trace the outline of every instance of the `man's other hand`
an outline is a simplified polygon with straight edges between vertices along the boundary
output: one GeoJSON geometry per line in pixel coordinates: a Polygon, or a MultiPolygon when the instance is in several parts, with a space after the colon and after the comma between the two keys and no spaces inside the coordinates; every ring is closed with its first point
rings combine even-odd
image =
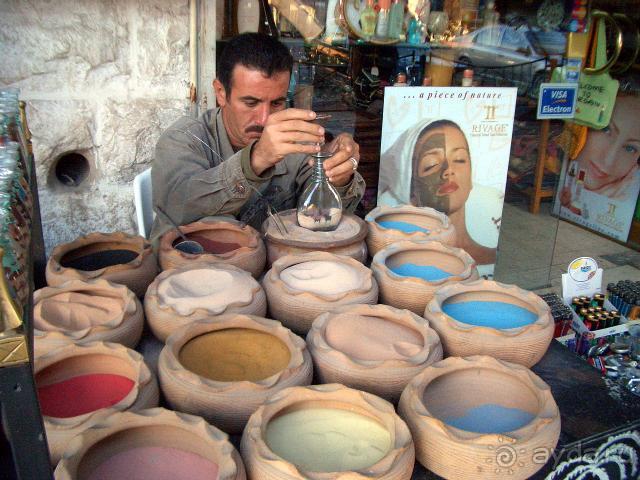
{"type": "MultiPolygon", "coordinates": [[[[357,168],[360,159],[359,152],[359,146],[350,134],[344,133],[340,133],[329,145],[329,150],[333,152],[333,156],[325,160],[324,165],[325,171],[331,183],[336,186],[343,186],[350,182],[353,175],[357,168]]],[[[309,162],[312,164],[313,160],[309,162]]]]}

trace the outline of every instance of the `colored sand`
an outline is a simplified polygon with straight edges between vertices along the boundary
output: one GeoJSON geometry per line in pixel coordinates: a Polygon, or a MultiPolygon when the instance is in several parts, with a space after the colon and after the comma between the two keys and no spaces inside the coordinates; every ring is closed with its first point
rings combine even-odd
{"type": "Polygon", "coordinates": [[[376,317],[344,314],[339,314],[330,318],[325,328],[325,339],[330,346],[352,358],[363,360],[404,360],[417,354],[421,351],[424,345],[423,337],[418,331],[395,322],[376,317]]]}
{"type": "Polygon", "coordinates": [[[213,380],[226,382],[239,381],[255,381],[267,378],[285,369],[290,361],[290,353],[288,347],[278,338],[270,334],[258,330],[238,328],[230,328],[204,334],[194,338],[186,343],[180,351],[179,356],[180,363],[187,369],[199,375],[213,380]]]}
{"type": "Polygon", "coordinates": [[[510,408],[495,404],[483,404],[469,409],[462,417],[449,417],[442,420],[453,427],[463,430],[480,433],[501,433],[516,430],[530,423],[536,417],[530,413],[516,408],[510,408]]]}
{"type": "Polygon", "coordinates": [[[122,451],[108,458],[88,475],[88,480],[197,480],[217,480],[219,465],[196,454],[175,448],[150,446],[133,448],[122,451]]]}
{"type": "Polygon", "coordinates": [[[421,278],[428,281],[435,281],[444,279],[453,276],[453,274],[434,266],[418,265],[410,263],[404,263],[390,269],[393,273],[401,276],[421,278]]]}
{"type": "MultiPolygon", "coordinates": [[[[224,242],[213,240],[201,235],[187,235],[188,239],[198,242],[203,248],[207,253],[217,254],[221,254],[236,250],[242,247],[240,244],[233,242],[224,242]]],[[[179,237],[174,243],[176,244],[183,240],[179,237]]]]}
{"type": "Polygon", "coordinates": [[[273,452],[288,461],[305,470],[320,472],[331,472],[357,470],[369,467],[383,458],[391,448],[391,438],[389,433],[381,424],[366,416],[346,410],[327,408],[307,408],[286,413],[270,421],[266,430],[266,443],[273,452]]]}
{"type": "Polygon", "coordinates": [[[88,413],[103,408],[109,407],[121,401],[131,390],[134,384],[133,380],[120,375],[99,373],[101,374],[89,374],[77,376],[60,382],[38,387],[38,395],[43,415],[58,418],[68,418],[88,413]]]}
{"type": "Polygon", "coordinates": [[[421,232],[427,233],[431,232],[427,229],[411,223],[399,221],[382,221],[377,223],[382,227],[388,229],[394,229],[399,230],[406,233],[421,232]]]}
{"type": "Polygon", "coordinates": [[[469,302],[449,303],[445,303],[442,308],[443,312],[455,319],[463,323],[479,326],[484,326],[499,329],[507,329],[520,327],[534,323],[537,319],[537,315],[530,311],[517,305],[494,301],[467,301],[469,302]]]}
{"type": "Polygon", "coordinates": [[[134,251],[122,249],[100,251],[74,258],[68,258],[70,255],[65,255],[60,262],[63,267],[86,271],[94,271],[114,265],[129,263],[137,257],[138,253],[134,251]]]}

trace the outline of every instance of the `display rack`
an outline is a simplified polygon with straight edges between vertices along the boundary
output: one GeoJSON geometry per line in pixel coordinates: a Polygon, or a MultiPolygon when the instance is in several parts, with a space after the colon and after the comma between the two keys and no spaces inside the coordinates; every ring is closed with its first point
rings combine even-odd
{"type": "Polygon", "coordinates": [[[2,413],[0,435],[8,445],[7,449],[0,448],[0,478],[32,480],[46,480],[52,478],[52,472],[44,427],[40,410],[33,373],[33,292],[35,286],[42,286],[44,275],[45,257],[34,163],[24,109],[24,103],[21,102],[20,109],[25,132],[31,175],[29,179],[29,186],[32,197],[31,227],[30,244],[27,252],[28,290],[28,299],[23,315],[17,315],[6,287],[2,289],[1,307],[2,319],[0,323],[0,409],[2,413]]]}

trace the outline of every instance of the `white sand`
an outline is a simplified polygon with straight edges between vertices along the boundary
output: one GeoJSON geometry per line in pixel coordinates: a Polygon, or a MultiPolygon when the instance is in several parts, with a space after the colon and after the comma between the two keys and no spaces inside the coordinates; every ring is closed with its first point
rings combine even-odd
{"type": "Polygon", "coordinates": [[[328,295],[337,294],[359,289],[363,287],[364,280],[359,272],[351,266],[341,262],[323,261],[309,261],[288,267],[281,272],[280,277],[283,282],[292,288],[313,293],[328,295]]]}

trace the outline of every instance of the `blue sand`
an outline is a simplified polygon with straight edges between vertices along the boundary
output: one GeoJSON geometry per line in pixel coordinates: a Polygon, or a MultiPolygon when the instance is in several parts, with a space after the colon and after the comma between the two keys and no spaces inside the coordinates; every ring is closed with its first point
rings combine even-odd
{"type": "Polygon", "coordinates": [[[383,221],[378,224],[387,229],[394,229],[399,230],[406,233],[421,232],[429,233],[428,229],[407,222],[397,221],[383,221]]]}
{"type": "Polygon", "coordinates": [[[484,326],[499,329],[505,329],[521,327],[536,322],[537,315],[526,309],[516,305],[501,302],[491,301],[469,301],[467,302],[445,304],[442,309],[449,316],[463,323],[478,326],[484,326]]]}
{"type": "Polygon", "coordinates": [[[495,404],[484,404],[470,409],[461,417],[448,417],[441,420],[449,425],[462,430],[480,433],[501,433],[516,430],[530,423],[536,417],[530,413],[520,409],[510,408],[495,404]]]}
{"type": "Polygon", "coordinates": [[[389,269],[397,275],[408,277],[417,277],[429,281],[434,281],[444,279],[452,276],[452,274],[437,267],[418,265],[411,263],[405,263],[389,269]]]}

